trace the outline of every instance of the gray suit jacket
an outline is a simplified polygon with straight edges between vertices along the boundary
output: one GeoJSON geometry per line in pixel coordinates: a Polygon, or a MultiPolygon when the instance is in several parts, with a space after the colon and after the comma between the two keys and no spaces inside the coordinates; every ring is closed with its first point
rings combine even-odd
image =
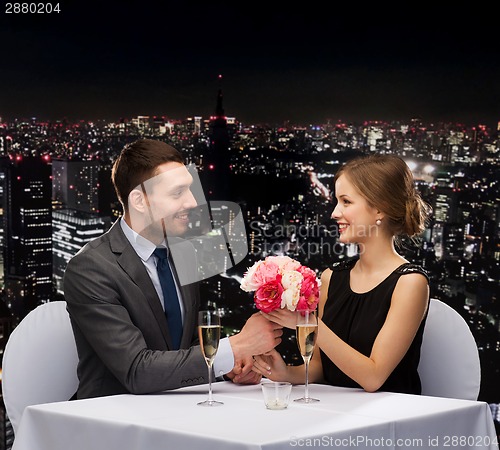
{"type": "Polygon", "coordinates": [[[170,352],[171,344],[166,318],[152,282],[141,260],[125,236],[118,220],[108,232],[83,247],[69,262],[64,277],[64,293],[75,336],[79,359],[78,371],[79,383],[77,398],[85,398],[126,393],[148,393],[208,382],[206,365],[197,342],[197,314],[199,307],[199,293],[197,284],[191,284],[181,288],[185,315],[181,349],[170,352]]]}

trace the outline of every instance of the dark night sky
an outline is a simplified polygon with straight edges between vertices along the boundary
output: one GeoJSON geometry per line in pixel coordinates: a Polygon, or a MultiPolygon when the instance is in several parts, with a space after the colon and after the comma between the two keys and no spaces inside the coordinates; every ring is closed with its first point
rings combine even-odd
{"type": "Polygon", "coordinates": [[[457,5],[440,12],[436,6],[420,9],[398,3],[393,6],[363,6],[357,2],[325,8],[326,2],[305,2],[294,8],[287,2],[283,7],[271,6],[271,2],[204,2],[200,6],[192,2],[90,0],[73,2],[60,1],[61,13],[49,15],[2,14],[0,18],[0,116],[9,119],[35,116],[41,119],[116,119],[138,115],[164,115],[174,119],[196,114],[207,116],[214,111],[219,72],[224,75],[222,83],[226,113],[247,123],[266,122],[281,123],[286,120],[305,124],[341,120],[345,121],[407,119],[418,115],[427,121],[448,120],[494,125],[500,118],[500,77],[499,38],[493,9],[476,3],[460,10],[457,5]]]}

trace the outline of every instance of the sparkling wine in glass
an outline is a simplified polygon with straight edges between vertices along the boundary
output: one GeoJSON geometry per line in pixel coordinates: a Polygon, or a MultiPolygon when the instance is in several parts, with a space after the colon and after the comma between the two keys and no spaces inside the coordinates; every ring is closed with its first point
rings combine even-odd
{"type": "Polygon", "coordinates": [[[305,392],[304,397],[296,399],[293,401],[304,403],[310,403],[317,402],[320,400],[309,397],[308,384],[308,373],[309,363],[315,347],[318,330],[317,314],[316,311],[306,311],[297,311],[296,336],[297,343],[305,365],[305,392]]]}
{"type": "Polygon", "coordinates": [[[197,403],[201,406],[218,406],[223,404],[222,402],[214,400],[212,394],[212,365],[218,349],[221,331],[220,316],[214,311],[200,311],[199,314],[198,326],[199,338],[201,350],[206,362],[208,369],[209,388],[208,399],[205,401],[197,403]]]}

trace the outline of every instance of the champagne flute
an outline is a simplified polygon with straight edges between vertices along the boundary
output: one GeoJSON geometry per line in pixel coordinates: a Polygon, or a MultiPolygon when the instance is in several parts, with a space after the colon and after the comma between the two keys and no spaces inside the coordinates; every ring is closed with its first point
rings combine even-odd
{"type": "Polygon", "coordinates": [[[309,397],[308,384],[308,373],[309,363],[314,351],[318,330],[317,311],[301,310],[297,312],[296,335],[297,343],[305,365],[305,396],[294,400],[295,402],[308,403],[318,402],[320,400],[309,397]]]}
{"type": "Polygon", "coordinates": [[[222,402],[214,400],[212,394],[212,367],[214,359],[218,349],[221,331],[220,316],[214,311],[199,311],[198,325],[199,338],[201,350],[206,362],[208,369],[209,388],[208,399],[205,401],[197,403],[201,406],[218,406],[223,404],[222,402]]]}

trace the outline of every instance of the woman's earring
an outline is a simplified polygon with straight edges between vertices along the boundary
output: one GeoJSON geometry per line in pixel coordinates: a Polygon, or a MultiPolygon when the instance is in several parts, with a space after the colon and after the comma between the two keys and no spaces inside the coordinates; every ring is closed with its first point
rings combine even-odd
{"type": "Polygon", "coordinates": [[[382,222],[381,219],[377,219],[376,221],[376,225],[379,226],[380,226],[382,222]]]}

